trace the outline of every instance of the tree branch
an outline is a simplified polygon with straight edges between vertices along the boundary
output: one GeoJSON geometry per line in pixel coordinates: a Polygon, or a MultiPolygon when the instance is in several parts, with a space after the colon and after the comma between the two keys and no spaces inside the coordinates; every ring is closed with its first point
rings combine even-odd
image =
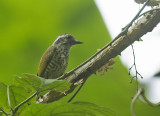
{"type": "Polygon", "coordinates": [[[108,47],[103,47],[101,51],[101,52],[96,53],[96,55],[92,55],[95,57],[90,58],[85,64],[81,65],[77,68],[60,78],[60,79],[64,79],[72,83],[72,84],[69,90],[64,93],[63,92],[59,92],[52,94],[52,92],[50,92],[45,95],[44,96],[42,102],[46,102],[44,103],[55,101],[65,96],[69,93],[73,91],[77,85],[81,84],[85,79],[95,73],[96,73],[96,71],[104,65],[111,59],[117,56],[118,55],[125,49],[136,41],[140,40],[138,39],[140,38],[148,32],[151,32],[156,26],[160,21],[160,12],[159,10],[155,10],[155,11],[147,13],[146,15],[142,17],[132,26],[130,28],[126,34],[120,36],[117,40],[113,40],[107,45],[106,46],[108,47]],[[104,48],[106,49],[103,49],[104,48]]]}

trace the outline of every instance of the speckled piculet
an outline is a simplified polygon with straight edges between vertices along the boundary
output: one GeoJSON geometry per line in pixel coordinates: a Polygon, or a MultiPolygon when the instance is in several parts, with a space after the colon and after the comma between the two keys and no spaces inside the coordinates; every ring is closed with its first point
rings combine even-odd
{"type": "Polygon", "coordinates": [[[40,62],[38,70],[37,75],[38,76],[42,77],[46,79],[55,79],[63,75],[64,74],[68,64],[69,53],[70,49],[73,45],[79,44],[83,43],[75,39],[72,35],[68,34],[63,34],[57,37],[57,38],[51,46],[46,50],[41,59],[40,62]]]}

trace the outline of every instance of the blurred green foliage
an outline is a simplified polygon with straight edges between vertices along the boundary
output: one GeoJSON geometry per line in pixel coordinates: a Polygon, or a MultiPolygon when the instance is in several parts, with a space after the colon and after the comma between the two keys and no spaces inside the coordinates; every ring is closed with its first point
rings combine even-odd
{"type": "MultiPolygon", "coordinates": [[[[69,33],[75,36],[76,39],[84,42],[84,44],[71,48],[69,63],[67,70],[68,71],[74,68],[84,61],[92,55],[97,51],[97,49],[101,48],[111,40],[108,32],[97,8],[93,0],[88,0],[84,1],[76,0],[13,0],[0,0],[0,57],[0,81],[7,84],[11,84],[13,80],[13,75],[19,75],[22,73],[29,73],[36,74],[40,58],[45,50],[51,45],[58,35],[65,33],[69,33]]],[[[132,97],[136,92],[136,87],[134,81],[131,85],[130,82],[131,79],[128,75],[127,69],[123,67],[118,58],[115,58],[116,62],[113,70],[109,71],[103,76],[95,75],[91,76],[87,81],[82,89],[73,101],[85,101],[92,102],[99,105],[108,107],[118,113],[122,116],[130,116],[130,105],[132,97]]],[[[159,116],[160,112],[159,108],[152,108],[141,101],[137,101],[136,104],[136,112],[137,116],[150,116],[154,114],[154,116],[159,116]]],[[[67,99],[72,95],[70,95],[65,98],[67,99]]]]}

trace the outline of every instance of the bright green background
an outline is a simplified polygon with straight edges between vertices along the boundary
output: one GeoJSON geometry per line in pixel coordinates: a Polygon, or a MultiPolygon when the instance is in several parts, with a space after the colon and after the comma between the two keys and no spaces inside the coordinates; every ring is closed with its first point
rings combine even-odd
{"type": "MultiPolygon", "coordinates": [[[[97,49],[101,48],[111,40],[108,32],[105,26],[101,16],[93,0],[29,0],[0,0],[0,81],[7,84],[11,84],[13,80],[13,75],[19,75],[22,73],[29,73],[36,74],[40,58],[49,45],[51,45],[57,36],[63,33],[69,33],[75,36],[76,39],[84,42],[84,45],[78,45],[72,48],[70,54],[69,65],[66,71],[68,71],[75,67],[84,61],[97,51],[97,49]]],[[[90,77],[74,101],[86,101],[95,103],[99,105],[108,107],[116,112],[121,116],[130,116],[130,106],[131,100],[136,91],[135,82],[131,84],[130,83],[131,78],[128,76],[128,72],[126,68],[122,66],[120,62],[118,56],[115,60],[114,69],[108,72],[102,76],[94,75],[90,77]]],[[[153,108],[147,105],[140,100],[136,102],[136,112],[137,116],[159,116],[160,112],[159,108],[153,108]]]]}

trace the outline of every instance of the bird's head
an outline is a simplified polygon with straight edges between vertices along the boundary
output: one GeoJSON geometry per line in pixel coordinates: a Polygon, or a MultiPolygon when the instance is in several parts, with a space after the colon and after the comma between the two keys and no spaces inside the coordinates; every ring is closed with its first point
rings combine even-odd
{"type": "Polygon", "coordinates": [[[58,46],[65,46],[69,48],[74,45],[78,44],[82,44],[82,42],[75,39],[72,35],[68,34],[63,34],[59,36],[58,36],[54,43],[52,44],[56,44],[58,46]]]}

